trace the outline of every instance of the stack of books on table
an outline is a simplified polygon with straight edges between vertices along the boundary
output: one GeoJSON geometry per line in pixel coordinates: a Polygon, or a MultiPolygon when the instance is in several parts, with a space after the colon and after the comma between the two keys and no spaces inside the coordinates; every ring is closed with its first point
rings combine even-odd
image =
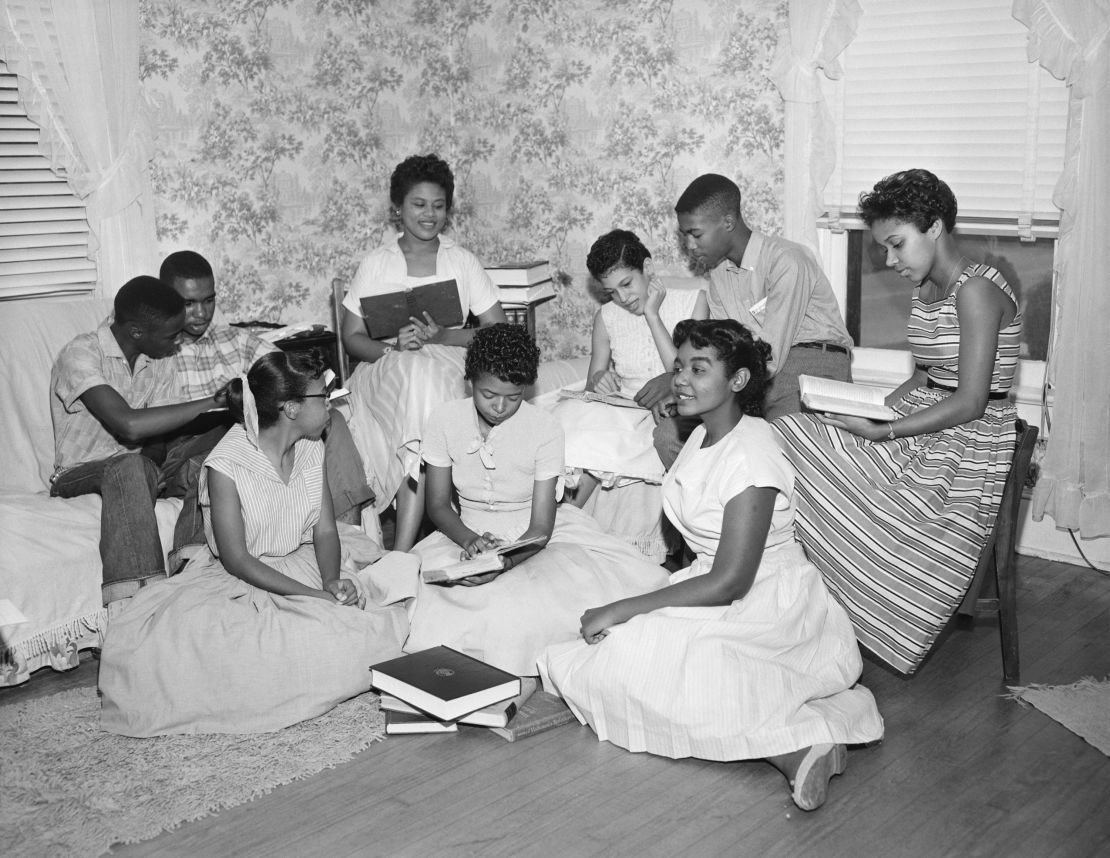
{"type": "Polygon", "coordinates": [[[386,734],[457,732],[459,724],[487,727],[510,742],[575,720],[562,699],[537,689],[535,678],[515,676],[446,646],[439,646],[371,666],[371,683],[381,694],[381,707],[386,713],[386,734]]]}
{"type": "Polygon", "coordinates": [[[509,307],[524,307],[555,296],[549,261],[543,260],[509,262],[499,265],[486,267],[485,271],[498,288],[502,305],[509,307]]]}

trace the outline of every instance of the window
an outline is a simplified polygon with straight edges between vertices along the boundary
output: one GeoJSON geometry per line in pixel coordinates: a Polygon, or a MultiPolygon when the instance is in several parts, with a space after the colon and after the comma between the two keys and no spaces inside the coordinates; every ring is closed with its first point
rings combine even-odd
{"type": "Polygon", "coordinates": [[[1050,329],[1053,257],[1059,215],[1050,199],[1063,165],[1067,112],[1067,88],[1026,57],[1027,30],[1011,16],[1011,0],[863,0],[857,35],[842,56],[843,77],[822,83],[835,128],[836,166],[824,192],[826,215],[818,224],[823,259],[857,345],[884,351],[861,353],[861,381],[886,384],[909,367],[905,329],[912,288],[894,272],[887,271],[857,213],[857,196],[885,175],[911,167],[928,168],[950,184],[960,203],[955,238],[968,257],[996,266],[1016,290],[1025,318],[1023,361],[1018,380],[1018,401],[1039,405],[1045,357],[1050,329]]]}
{"type": "Polygon", "coordinates": [[[0,60],[0,300],[54,294],[76,294],[93,292],[96,280],[96,267],[89,254],[89,231],[84,204],[74,194],[65,177],[54,172],[39,148],[39,129],[27,116],[20,99],[17,76],[0,60]]]}

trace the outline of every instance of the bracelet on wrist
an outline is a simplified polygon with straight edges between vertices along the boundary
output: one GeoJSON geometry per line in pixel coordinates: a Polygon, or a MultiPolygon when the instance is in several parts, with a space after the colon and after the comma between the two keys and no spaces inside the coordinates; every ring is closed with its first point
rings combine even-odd
{"type": "Polygon", "coordinates": [[[893,422],[888,422],[887,425],[888,427],[887,440],[895,440],[896,438],[893,422]]]}

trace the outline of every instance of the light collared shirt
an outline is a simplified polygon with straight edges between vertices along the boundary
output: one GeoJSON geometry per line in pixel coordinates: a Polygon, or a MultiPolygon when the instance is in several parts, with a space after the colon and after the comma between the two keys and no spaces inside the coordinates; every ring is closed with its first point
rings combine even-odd
{"type": "Polygon", "coordinates": [[[245,329],[213,323],[196,341],[183,341],[173,360],[183,401],[199,399],[210,396],[232,379],[248,371],[257,359],[270,352],[277,351],[277,347],[245,329]]]}
{"type": "MultiPolygon", "coordinates": [[[[454,279],[457,285],[464,320],[469,312],[480,315],[495,306],[499,300],[499,293],[476,256],[458,245],[451,237],[440,234],[436,261],[436,278],[441,279],[454,279]]],[[[413,279],[428,279],[409,277],[404,253],[398,244],[401,233],[394,233],[386,238],[380,247],[368,254],[362,261],[351,283],[343,302],[344,307],[359,317],[363,317],[360,298],[400,291],[413,279]]]]}
{"type": "Polygon", "coordinates": [[[727,258],[709,273],[708,301],[711,319],[736,319],[771,346],[772,352],[769,371],[773,374],[785,359],[790,347],[799,343],[822,343],[841,346],[850,350],[853,346],[829,282],[813,254],[803,245],[781,238],[752,231],[739,267],[727,258]]]}
{"type": "Polygon", "coordinates": [[[156,359],[140,354],[131,368],[110,328],[110,322],[105,319],[94,332],[78,335],[61,350],[51,370],[50,404],[55,437],[55,468],[63,469],[140,449],[141,444],[128,445],[121,442],[89,411],[79,397],[96,386],[108,385],[117,391],[131,408],[137,409],[181,401],[172,358],[156,359]]]}

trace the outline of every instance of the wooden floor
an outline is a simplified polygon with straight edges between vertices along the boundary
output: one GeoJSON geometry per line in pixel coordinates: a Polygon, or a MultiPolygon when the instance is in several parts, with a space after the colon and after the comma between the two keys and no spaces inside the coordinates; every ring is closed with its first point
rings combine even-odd
{"type": "MultiPolygon", "coordinates": [[[[480,728],[463,728],[455,735],[390,737],[344,765],[139,845],[116,847],[113,856],[587,856],[810,856],[856,858],[875,856],[1110,856],[1110,759],[1037,710],[1004,699],[996,623],[982,619],[973,631],[953,630],[916,678],[906,681],[868,662],[862,680],[874,692],[886,723],[886,739],[878,746],[851,750],[847,772],[833,781],[829,801],[821,811],[806,814],[793,807],[782,776],[764,762],[716,763],[635,755],[596,740],[589,728],[570,726],[511,744],[480,728]]],[[[1110,578],[1090,569],[1021,557],[1019,601],[1024,683],[1057,684],[1110,673],[1110,578]]],[[[0,705],[95,681],[95,660],[66,675],[39,675],[28,685],[0,693],[0,705]]]]}

